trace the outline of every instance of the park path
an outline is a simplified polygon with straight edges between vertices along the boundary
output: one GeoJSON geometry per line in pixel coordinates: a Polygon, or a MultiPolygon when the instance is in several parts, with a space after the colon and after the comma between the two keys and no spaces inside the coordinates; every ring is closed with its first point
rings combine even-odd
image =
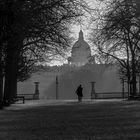
{"type": "Polygon", "coordinates": [[[4,109],[9,110],[20,110],[28,108],[32,108],[42,106],[53,106],[58,105],[56,106],[61,105],[67,105],[82,104],[95,104],[105,102],[119,102],[124,100],[122,99],[95,99],[97,100],[93,99],[94,100],[89,99],[85,99],[80,103],[76,100],[78,99],[68,100],[48,100],[44,99],[46,100],[26,100],[24,105],[22,102],[23,101],[19,101],[15,104],[13,104],[9,107],[4,109]]]}
{"type": "Polygon", "coordinates": [[[27,101],[24,105],[19,103],[20,104],[15,104],[1,111],[0,112],[0,139],[5,140],[90,140],[132,140],[140,140],[140,102],[136,101],[107,100],[103,101],[104,100],[88,101],[83,101],[83,103],[78,103],[74,100],[75,101],[47,101],[27,101]]]}

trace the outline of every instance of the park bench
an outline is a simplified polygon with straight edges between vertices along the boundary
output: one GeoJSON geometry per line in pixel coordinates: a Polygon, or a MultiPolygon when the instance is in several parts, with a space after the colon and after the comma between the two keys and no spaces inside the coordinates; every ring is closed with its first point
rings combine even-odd
{"type": "Polygon", "coordinates": [[[35,94],[18,94],[18,96],[22,96],[26,99],[24,100],[34,100],[35,98],[35,94]]]}
{"type": "Polygon", "coordinates": [[[24,96],[19,95],[18,94],[15,98],[16,101],[21,100],[22,100],[23,104],[25,103],[25,99],[24,96]]]}
{"type": "Polygon", "coordinates": [[[15,101],[23,100],[22,101],[23,105],[25,102],[25,100],[34,100],[35,98],[35,94],[19,94],[15,97],[15,101]]]}
{"type": "Polygon", "coordinates": [[[35,94],[17,94],[17,98],[22,99],[23,99],[24,96],[24,100],[38,100],[39,99],[39,95],[38,95],[34,93],[35,94]]]}

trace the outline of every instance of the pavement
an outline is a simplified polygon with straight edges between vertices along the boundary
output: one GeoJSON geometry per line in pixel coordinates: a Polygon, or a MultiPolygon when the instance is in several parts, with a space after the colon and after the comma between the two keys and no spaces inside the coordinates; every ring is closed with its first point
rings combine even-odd
{"type": "Polygon", "coordinates": [[[23,105],[22,101],[18,101],[14,104],[13,104],[9,107],[5,107],[5,110],[20,110],[30,108],[45,106],[51,106],[62,105],[66,105],[81,104],[94,104],[106,102],[119,102],[125,100],[123,99],[96,99],[90,100],[92,99],[85,99],[81,101],[83,102],[79,102],[75,99],[71,100],[54,100],[48,99],[50,100],[45,99],[42,99],[38,100],[25,100],[25,102],[23,105]]]}

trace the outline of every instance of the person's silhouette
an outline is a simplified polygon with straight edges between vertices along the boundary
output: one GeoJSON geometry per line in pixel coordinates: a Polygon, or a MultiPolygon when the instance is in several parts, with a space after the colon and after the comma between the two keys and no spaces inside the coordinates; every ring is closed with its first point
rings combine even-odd
{"type": "Polygon", "coordinates": [[[83,93],[82,92],[83,88],[81,84],[80,84],[77,89],[76,92],[76,93],[78,97],[78,101],[81,102],[82,101],[83,93]]]}

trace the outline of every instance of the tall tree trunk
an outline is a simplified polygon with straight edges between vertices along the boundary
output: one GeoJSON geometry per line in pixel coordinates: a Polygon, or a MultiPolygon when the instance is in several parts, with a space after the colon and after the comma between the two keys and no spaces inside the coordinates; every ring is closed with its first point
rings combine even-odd
{"type": "Polygon", "coordinates": [[[128,95],[128,99],[130,95],[130,70],[129,59],[129,55],[128,46],[127,48],[127,81],[128,95]]]}
{"type": "Polygon", "coordinates": [[[12,88],[11,86],[12,94],[12,100],[16,97],[17,91],[17,61],[18,60],[14,59],[12,67],[12,75],[13,73],[12,78],[12,84],[11,82],[12,88]]]}
{"type": "Polygon", "coordinates": [[[11,90],[12,84],[12,73],[13,75],[12,70],[12,60],[13,62],[9,49],[7,52],[6,62],[5,73],[5,77],[4,92],[4,97],[3,101],[4,99],[4,104],[9,105],[10,103],[10,102],[12,95],[12,88],[11,90]]]}
{"type": "Polygon", "coordinates": [[[6,65],[5,74],[5,80],[4,95],[4,102],[8,102],[8,104],[12,103],[15,97],[16,97],[17,85],[17,61],[18,63],[17,54],[17,47],[14,48],[15,47],[10,47],[9,45],[10,50],[9,48],[7,51],[6,65]],[[11,48],[13,48],[12,51],[11,48]]]}
{"type": "Polygon", "coordinates": [[[136,83],[137,85],[136,78],[136,67],[135,62],[134,53],[132,53],[132,91],[131,96],[135,96],[137,91],[136,86],[137,88],[136,83]]]}
{"type": "MultiPolygon", "coordinates": [[[[0,110],[2,108],[2,104],[3,94],[3,73],[1,65],[0,68],[1,66],[0,73],[0,110]]],[[[1,63],[1,62],[0,61],[0,63],[1,63]]]]}
{"type": "Polygon", "coordinates": [[[130,95],[130,77],[128,75],[127,79],[127,83],[128,95],[128,99],[130,95]]]}
{"type": "Polygon", "coordinates": [[[133,91],[132,96],[135,96],[137,93],[137,86],[136,75],[137,74],[133,73],[132,78],[132,83],[133,91]]]}
{"type": "Polygon", "coordinates": [[[0,110],[2,108],[2,104],[3,92],[3,72],[4,68],[3,61],[3,44],[1,39],[0,48],[0,110]]]}
{"type": "Polygon", "coordinates": [[[18,64],[20,53],[20,45],[24,42],[20,40],[18,40],[18,37],[20,36],[15,36],[15,38],[12,38],[10,42],[8,43],[11,44],[7,47],[7,51],[6,63],[5,74],[5,78],[4,95],[4,102],[8,102],[8,104],[12,103],[14,100],[14,99],[17,95],[17,79],[18,73],[17,75],[18,71],[18,64]],[[16,43],[15,41],[16,39],[16,43]]]}

